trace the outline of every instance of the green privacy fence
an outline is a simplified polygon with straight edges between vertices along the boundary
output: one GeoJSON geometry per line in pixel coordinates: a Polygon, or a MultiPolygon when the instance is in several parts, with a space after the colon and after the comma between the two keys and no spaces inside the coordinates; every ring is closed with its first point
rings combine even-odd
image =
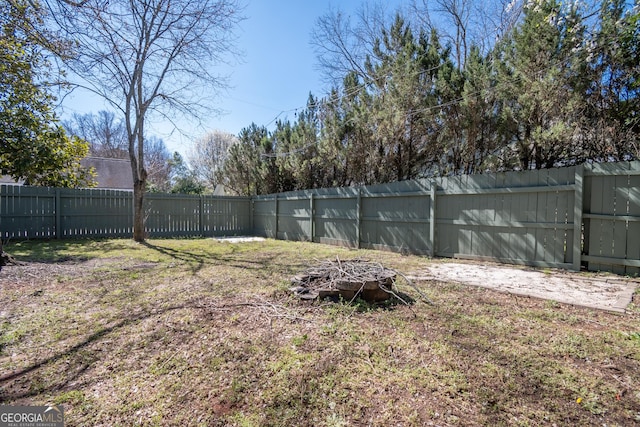
{"type": "Polygon", "coordinates": [[[303,240],[363,248],[372,248],[427,255],[497,261],[536,266],[578,269],[584,264],[589,270],[607,270],[622,274],[638,275],[640,271],[640,162],[624,162],[612,164],[590,164],[556,169],[447,177],[374,186],[292,192],[253,198],[254,230],[257,234],[278,239],[303,240]]]}
{"type": "MultiPolygon", "coordinates": [[[[133,197],[130,191],[91,189],[78,190],[4,185],[0,187],[0,231],[2,239],[30,238],[131,237],[133,230],[133,197]]],[[[209,196],[195,196],[151,193],[146,195],[145,205],[146,231],[149,237],[227,236],[251,232],[251,205],[250,198],[209,196]]]]}
{"type": "MultiPolygon", "coordinates": [[[[353,247],[389,250],[407,253],[497,261],[535,266],[612,271],[619,274],[640,275],[640,162],[622,162],[530,171],[445,177],[354,188],[340,188],[300,191],[250,198],[148,194],[145,211],[147,232],[150,237],[211,236],[252,234],[287,240],[302,240],[353,247]]],[[[128,237],[132,235],[132,192],[108,190],[75,190],[11,186],[1,186],[0,191],[0,231],[3,239],[16,238],[128,237]]]]}

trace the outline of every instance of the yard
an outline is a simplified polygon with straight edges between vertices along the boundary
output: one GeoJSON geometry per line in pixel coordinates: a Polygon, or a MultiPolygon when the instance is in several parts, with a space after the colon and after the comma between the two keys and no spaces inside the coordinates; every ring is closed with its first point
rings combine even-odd
{"type": "Polygon", "coordinates": [[[220,242],[210,239],[150,240],[144,245],[125,240],[13,242],[4,249],[26,264],[6,267],[0,272],[0,404],[63,404],[67,426],[199,425],[206,426],[331,426],[632,425],[640,422],[640,294],[621,314],[424,277],[425,266],[446,261],[376,251],[352,250],[317,244],[278,241],[220,242]],[[400,281],[398,290],[413,304],[394,303],[374,306],[364,302],[311,302],[298,300],[289,293],[290,278],[317,261],[335,259],[366,258],[415,277],[415,284],[434,304],[425,303],[413,288],[400,281]]]}

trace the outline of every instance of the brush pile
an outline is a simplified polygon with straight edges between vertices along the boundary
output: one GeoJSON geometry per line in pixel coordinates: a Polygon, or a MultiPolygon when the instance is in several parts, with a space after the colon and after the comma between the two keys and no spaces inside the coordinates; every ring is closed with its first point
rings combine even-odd
{"type": "Polygon", "coordinates": [[[0,245],[0,272],[4,266],[11,265],[21,265],[21,263],[17,261],[14,257],[4,251],[1,242],[0,245]]]}
{"type": "Polygon", "coordinates": [[[335,259],[321,262],[317,265],[308,269],[303,273],[295,276],[292,280],[292,291],[302,299],[311,299],[331,297],[341,297],[346,300],[354,300],[357,296],[369,302],[377,302],[387,300],[393,296],[392,288],[395,282],[396,271],[383,267],[381,264],[360,259],[345,260],[335,259]]]}

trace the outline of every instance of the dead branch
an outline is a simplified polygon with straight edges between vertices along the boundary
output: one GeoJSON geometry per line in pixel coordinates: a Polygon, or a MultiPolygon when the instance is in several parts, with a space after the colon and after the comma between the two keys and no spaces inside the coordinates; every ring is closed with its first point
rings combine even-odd
{"type": "Polygon", "coordinates": [[[435,305],[435,303],[424,294],[407,276],[402,273],[395,270],[394,271],[395,273],[403,278],[409,286],[413,288],[420,296],[423,300],[425,302],[431,305],[435,305]]]}
{"type": "Polygon", "coordinates": [[[284,306],[265,301],[248,301],[246,302],[223,304],[204,304],[206,305],[199,304],[195,306],[198,308],[212,310],[223,310],[231,308],[245,307],[249,307],[257,309],[261,313],[270,319],[275,318],[281,318],[293,321],[312,321],[306,318],[295,315],[291,310],[284,306]]]}

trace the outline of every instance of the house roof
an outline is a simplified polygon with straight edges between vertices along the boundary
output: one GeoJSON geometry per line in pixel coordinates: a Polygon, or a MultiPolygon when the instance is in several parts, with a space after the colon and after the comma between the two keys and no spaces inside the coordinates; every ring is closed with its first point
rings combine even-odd
{"type": "MultiPolygon", "coordinates": [[[[96,188],[126,190],[133,190],[133,180],[130,162],[128,159],[122,159],[95,157],[86,157],[81,160],[81,165],[88,168],[93,167],[96,173],[95,180],[97,184],[96,188]]],[[[0,175],[0,184],[5,185],[24,185],[24,180],[15,181],[12,177],[5,175],[0,175]]]]}
{"type": "Polygon", "coordinates": [[[87,157],[81,160],[82,167],[93,167],[96,173],[95,179],[97,183],[96,188],[133,190],[133,181],[130,160],[126,159],[120,159],[96,157],[87,157]]]}
{"type": "Polygon", "coordinates": [[[7,175],[0,175],[0,184],[7,185],[22,185],[24,184],[24,180],[20,180],[16,182],[11,176],[7,175]]]}

